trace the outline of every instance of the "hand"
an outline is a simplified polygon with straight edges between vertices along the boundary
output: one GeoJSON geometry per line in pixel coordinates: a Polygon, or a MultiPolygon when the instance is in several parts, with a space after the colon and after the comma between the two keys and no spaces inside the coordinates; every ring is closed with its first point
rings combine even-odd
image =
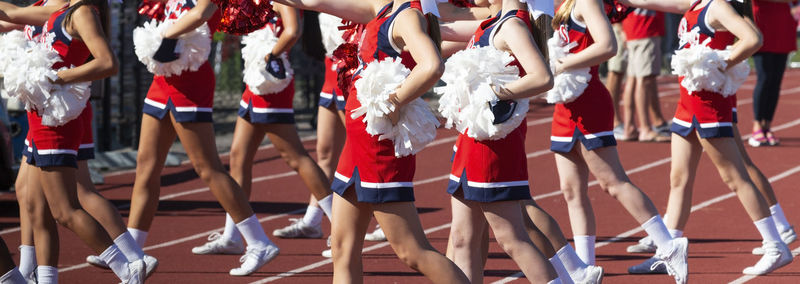
{"type": "Polygon", "coordinates": [[[394,107],[394,111],[391,112],[386,115],[390,120],[393,126],[397,124],[399,122],[400,116],[400,107],[401,107],[398,99],[396,93],[389,95],[389,101],[394,107]]]}
{"type": "Polygon", "coordinates": [[[563,62],[560,60],[562,59],[558,59],[554,65],[553,72],[553,76],[555,76],[562,73],[564,71],[563,68],[563,62]]]}
{"type": "Polygon", "coordinates": [[[278,79],[285,79],[287,76],[285,67],[281,58],[270,53],[268,56],[267,61],[266,71],[274,77],[278,79]]]}
{"type": "Polygon", "coordinates": [[[177,45],[178,39],[163,38],[161,43],[158,49],[152,58],[155,60],[162,63],[168,63],[177,60],[180,56],[174,51],[177,45]]]}

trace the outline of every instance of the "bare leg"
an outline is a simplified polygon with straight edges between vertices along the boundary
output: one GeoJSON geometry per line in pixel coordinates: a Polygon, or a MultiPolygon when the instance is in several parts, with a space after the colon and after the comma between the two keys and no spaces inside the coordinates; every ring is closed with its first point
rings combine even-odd
{"type": "Polygon", "coordinates": [[[671,229],[675,229],[683,231],[688,221],[691,209],[693,186],[696,175],[696,171],[702,152],[702,147],[699,142],[695,132],[691,132],[686,138],[673,133],[671,143],[671,154],[670,191],[666,213],[670,216],[665,222],[667,227],[671,229]]]}
{"type": "Polygon", "coordinates": [[[350,188],[345,192],[345,196],[334,195],[333,200],[333,211],[334,213],[332,225],[332,241],[331,243],[334,272],[333,283],[363,283],[363,268],[361,256],[361,252],[363,247],[363,238],[371,218],[372,212],[368,204],[359,202],[358,203],[354,188],[350,188]]]}
{"type": "Polygon", "coordinates": [[[288,165],[299,174],[305,184],[317,200],[323,199],[331,194],[330,185],[330,180],[313,159],[309,155],[299,138],[294,124],[270,124],[264,126],[267,131],[267,135],[288,165]]]}
{"type": "Polygon", "coordinates": [[[26,158],[23,155],[14,188],[20,211],[20,238],[21,245],[32,246],[34,245],[33,230],[31,227],[31,223],[28,206],[26,201],[27,199],[27,190],[26,186],[28,169],[31,166],[27,164],[26,158]]]}
{"type": "Polygon", "coordinates": [[[615,112],[614,121],[614,126],[622,124],[622,120],[621,115],[619,108],[621,93],[621,88],[622,82],[625,77],[623,73],[619,73],[614,71],[609,71],[607,76],[606,85],[609,92],[612,98],[613,104],[614,114],[615,112]]]}
{"type": "Polygon", "coordinates": [[[388,202],[390,203],[371,204],[374,216],[383,229],[389,242],[397,255],[407,266],[421,273],[434,283],[469,283],[469,279],[464,274],[455,264],[434,249],[426,238],[415,207],[412,202],[388,202]]]}
{"type": "Polygon", "coordinates": [[[567,203],[572,231],[573,235],[596,235],[595,219],[591,203],[588,197],[588,187],[587,189],[589,171],[578,149],[580,146],[572,148],[571,152],[565,153],[556,153],[555,158],[559,176],[561,190],[567,203]]]}
{"type": "Polygon", "coordinates": [[[78,161],[77,177],[78,181],[77,185],[79,202],[86,212],[90,214],[108,233],[111,238],[114,239],[126,232],[126,227],[119,212],[114,205],[97,192],[91,180],[87,161],[78,161]]]}
{"type": "Polygon", "coordinates": [[[630,77],[626,82],[624,90],[622,96],[624,112],[622,116],[622,120],[624,127],[624,133],[625,137],[633,138],[636,133],[636,127],[634,121],[635,113],[635,91],[637,83],[634,77],[630,77]]]}
{"type": "Polygon", "coordinates": [[[245,119],[238,117],[236,123],[233,138],[231,145],[230,158],[230,176],[239,184],[245,195],[249,198],[251,192],[252,182],[252,168],[254,164],[254,158],[259,146],[265,135],[266,129],[257,125],[249,123],[245,119]]]}
{"type": "Polygon", "coordinates": [[[344,125],[343,112],[330,109],[329,108],[319,107],[318,111],[317,136],[317,142],[316,146],[317,162],[321,169],[330,180],[333,180],[336,167],[346,138],[344,125]]]}
{"type": "Polygon", "coordinates": [[[41,180],[39,176],[40,169],[33,166],[27,165],[27,180],[25,188],[25,202],[27,205],[28,214],[35,243],[37,264],[56,267],[58,263],[59,241],[57,226],[48,206],[45,196],[42,190],[41,180]]]}
{"type": "Polygon", "coordinates": [[[450,229],[450,233],[447,256],[451,260],[463,271],[468,279],[473,283],[483,283],[483,271],[485,258],[483,257],[486,253],[481,249],[485,240],[488,245],[488,239],[484,240],[485,233],[487,229],[486,220],[479,205],[474,202],[463,199],[463,191],[460,191],[451,197],[452,219],[452,225],[450,229]]]}
{"type": "Polygon", "coordinates": [[[736,124],[733,125],[734,133],[734,139],[736,142],[742,157],[749,176],[753,182],[765,199],[768,205],[772,206],[778,203],[775,193],[769,181],[760,170],[753,162],[750,158],[742,141],[740,133],[736,124]]]}
{"type": "Polygon", "coordinates": [[[175,140],[176,134],[169,119],[159,120],[149,115],[143,115],[137,159],[136,175],[131,200],[131,207],[128,220],[128,227],[145,231],[149,231],[154,217],[157,210],[160,191],[161,173],[170,147],[175,140]]]}
{"type": "Polygon", "coordinates": [[[658,92],[657,79],[657,75],[649,76],[644,78],[647,80],[651,80],[651,82],[646,82],[647,87],[645,89],[646,94],[649,98],[648,103],[648,112],[650,115],[650,120],[654,126],[662,125],[666,123],[661,108],[660,100],[658,92]]]}
{"type": "MultiPolygon", "coordinates": [[[[556,251],[568,244],[568,242],[560,228],[559,224],[546,212],[539,207],[533,199],[522,201],[523,209],[532,222],[536,227],[547,239],[549,246],[551,247],[552,253],[550,253],[548,249],[537,246],[542,251],[543,251],[548,258],[555,255],[556,251]]],[[[532,236],[530,232],[529,230],[529,236],[532,236]]]]}

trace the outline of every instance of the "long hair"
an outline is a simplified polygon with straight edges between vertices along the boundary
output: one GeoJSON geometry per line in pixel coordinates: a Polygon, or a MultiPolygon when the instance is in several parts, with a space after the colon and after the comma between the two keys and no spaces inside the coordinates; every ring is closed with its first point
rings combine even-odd
{"type": "Polygon", "coordinates": [[[569,19],[571,13],[574,8],[575,4],[575,0],[565,0],[561,6],[560,6],[552,20],[552,28],[557,30],[559,26],[566,23],[569,19]]]}
{"type": "Polygon", "coordinates": [[[71,9],[67,14],[64,21],[65,25],[70,23],[73,15],[76,10],[82,6],[90,6],[90,8],[94,8],[100,18],[101,25],[106,37],[110,37],[109,6],[107,0],[82,0],[74,5],[71,9]]]}
{"type": "Polygon", "coordinates": [[[740,16],[742,16],[751,20],[753,20],[753,13],[751,0],[733,0],[728,2],[740,16]]]}
{"type": "Polygon", "coordinates": [[[540,15],[539,18],[534,20],[531,15],[531,20],[532,26],[530,31],[535,43],[545,60],[545,62],[549,62],[549,53],[548,49],[547,40],[552,36],[554,32],[554,28],[552,26],[553,18],[548,15],[540,15]]]}
{"type": "Polygon", "coordinates": [[[441,43],[442,41],[440,28],[438,18],[431,13],[426,13],[425,17],[427,21],[427,32],[430,37],[434,42],[437,48],[437,50],[441,51],[441,43]]]}

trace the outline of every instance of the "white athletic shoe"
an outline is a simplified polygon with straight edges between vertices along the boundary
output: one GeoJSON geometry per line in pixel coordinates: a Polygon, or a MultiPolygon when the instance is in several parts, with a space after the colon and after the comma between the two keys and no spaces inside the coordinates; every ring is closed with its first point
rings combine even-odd
{"type": "MultiPolygon", "coordinates": [[[[144,255],[143,259],[145,263],[146,267],[146,278],[149,278],[152,274],[157,268],[159,264],[158,260],[154,257],[149,255],[144,255]]],[[[90,255],[86,257],[86,262],[96,267],[104,269],[109,269],[108,265],[99,257],[94,255],[90,255]]]]}
{"type": "Polygon", "coordinates": [[[387,240],[385,235],[383,231],[380,227],[380,225],[377,225],[375,230],[373,232],[365,234],[365,240],[368,241],[385,241],[387,240]]]}
{"type": "Polygon", "coordinates": [[[37,274],[36,275],[37,271],[36,269],[33,269],[29,275],[23,275],[24,278],[26,282],[24,283],[29,284],[36,284],[38,283],[37,274]]]}
{"type": "Polygon", "coordinates": [[[687,261],[688,255],[688,239],[684,237],[680,238],[676,238],[670,241],[671,247],[669,251],[659,248],[656,253],[655,257],[660,259],[651,265],[654,267],[660,264],[665,264],[668,274],[673,276],[677,284],[685,284],[688,280],[688,265],[687,261]]]}
{"type": "Polygon", "coordinates": [[[122,280],[121,284],[139,284],[144,283],[146,276],[146,265],[145,261],[140,259],[136,261],[128,263],[128,273],[122,280]]]}
{"type": "Polygon", "coordinates": [[[269,246],[263,247],[248,246],[246,253],[240,258],[241,266],[242,267],[230,269],[229,274],[233,276],[245,276],[253,273],[272,260],[279,254],[280,250],[276,245],[270,244],[269,246]]]}
{"type": "Polygon", "coordinates": [[[327,249],[323,251],[322,251],[321,255],[326,258],[332,258],[332,249],[327,249]]]}
{"type": "Polygon", "coordinates": [[[655,253],[657,249],[657,248],[655,244],[649,236],[647,236],[641,239],[640,239],[638,243],[627,247],[627,252],[630,253],[655,253]]]}
{"type": "Polygon", "coordinates": [[[585,268],[583,275],[570,275],[570,276],[575,284],[598,284],[602,283],[603,275],[603,268],[599,266],[591,265],[585,268]]]}
{"type": "Polygon", "coordinates": [[[279,229],[273,230],[273,235],[280,238],[322,238],[323,236],[321,225],[316,226],[312,226],[304,223],[302,219],[294,218],[290,218],[291,224],[286,227],[279,229]]]}
{"type": "Polygon", "coordinates": [[[764,242],[763,244],[764,254],[760,260],[753,266],[745,268],[743,271],[744,274],[753,275],[761,275],[769,273],[792,262],[792,254],[788,247],[782,242],[764,242]]]}
{"type": "Polygon", "coordinates": [[[212,233],[208,238],[208,242],[200,246],[195,247],[191,250],[195,254],[203,255],[212,254],[241,254],[245,252],[245,247],[243,242],[241,241],[224,240],[220,233],[212,233]]]}
{"type": "MultiPolygon", "coordinates": [[[[793,229],[793,226],[780,233],[781,240],[787,245],[793,242],[797,239],[797,235],[793,229]]],[[[758,246],[760,247],[757,247],[752,250],[752,254],[757,255],[762,255],[764,254],[764,250],[762,246],[758,246]]]]}

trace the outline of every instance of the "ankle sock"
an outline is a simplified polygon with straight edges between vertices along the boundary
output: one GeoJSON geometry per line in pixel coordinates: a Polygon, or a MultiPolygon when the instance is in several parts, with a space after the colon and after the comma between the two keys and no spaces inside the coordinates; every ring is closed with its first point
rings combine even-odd
{"type": "Polygon", "coordinates": [[[236,228],[237,227],[244,238],[248,246],[265,247],[273,244],[269,239],[265,233],[258,220],[255,214],[236,224],[236,228]]]}
{"type": "Polygon", "coordinates": [[[594,265],[595,261],[595,246],[596,236],[590,235],[573,235],[575,246],[575,250],[577,254],[584,263],[588,265],[594,265]]]}
{"type": "Polygon", "coordinates": [[[235,222],[230,215],[226,213],[225,223],[224,230],[222,234],[222,239],[224,240],[236,242],[242,242],[242,236],[236,226],[235,222]]]}
{"type": "Polygon", "coordinates": [[[322,211],[320,207],[309,205],[306,210],[305,214],[302,220],[303,223],[310,226],[320,226],[324,212],[322,211]]]}

